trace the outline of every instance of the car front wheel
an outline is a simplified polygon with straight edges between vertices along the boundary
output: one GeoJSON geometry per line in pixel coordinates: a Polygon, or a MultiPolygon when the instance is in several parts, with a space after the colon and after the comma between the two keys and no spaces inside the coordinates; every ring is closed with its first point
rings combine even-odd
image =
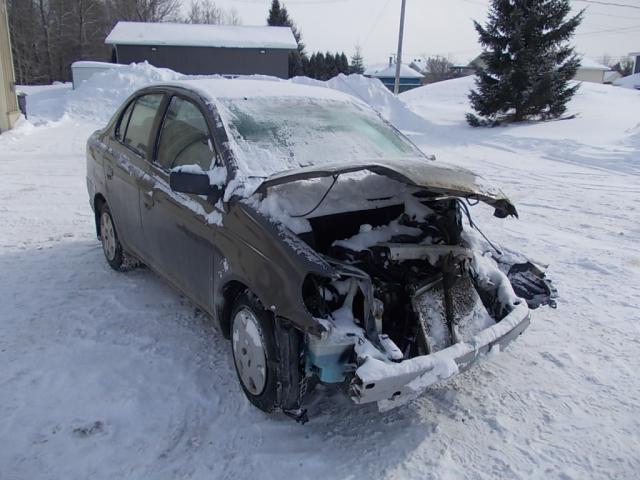
{"type": "Polygon", "coordinates": [[[234,305],[231,317],[231,337],[233,358],[237,374],[243,390],[250,402],[260,409],[266,412],[272,412],[277,405],[277,356],[274,335],[274,326],[271,314],[264,309],[256,297],[247,291],[239,296],[234,305]]]}

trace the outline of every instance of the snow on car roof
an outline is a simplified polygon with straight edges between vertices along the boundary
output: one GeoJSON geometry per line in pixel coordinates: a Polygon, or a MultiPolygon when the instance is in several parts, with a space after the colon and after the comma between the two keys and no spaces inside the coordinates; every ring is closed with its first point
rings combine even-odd
{"type": "Polygon", "coordinates": [[[209,100],[224,99],[268,97],[277,98],[292,97],[301,98],[362,102],[354,97],[333,89],[293,83],[285,81],[250,79],[205,78],[207,79],[180,80],[167,83],[163,81],[163,85],[168,85],[186,88],[197,92],[209,100]]]}
{"type": "Polygon", "coordinates": [[[155,45],[241,48],[297,49],[297,44],[290,27],[250,26],[241,26],[198,24],[164,23],[148,23],[119,21],[105,39],[105,44],[134,45],[155,45]]]}

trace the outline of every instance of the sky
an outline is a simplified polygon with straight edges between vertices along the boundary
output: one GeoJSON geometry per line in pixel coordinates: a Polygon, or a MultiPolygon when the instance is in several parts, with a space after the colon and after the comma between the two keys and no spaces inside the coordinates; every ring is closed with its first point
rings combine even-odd
{"type": "MultiPolygon", "coordinates": [[[[283,2],[301,32],[308,51],[345,51],[349,57],[353,54],[356,44],[360,44],[366,65],[387,62],[397,47],[401,0],[291,0],[283,2]]],[[[407,0],[403,61],[409,61],[417,57],[436,54],[450,57],[456,63],[465,63],[480,52],[476,33],[473,27],[473,20],[485,21],[489,0],[407,0]]],[[[601,0],[607,2],[630,4],[638,8],[625,8],[594,4],[572,0],[572,6],[576,12],[583,8],[587,8],[584,21],[577,31],[574,43],[578,52],[597,60],[606,54],[615,59],[640,50],[640,0],[601,0]]],[[[234,6],[239,13],[244,25],[264,25],[271,0],[216,0],[216,5],[228,9],[234,6]]],[[[182,0],[187,6],[191,0],[182,0]]]]}

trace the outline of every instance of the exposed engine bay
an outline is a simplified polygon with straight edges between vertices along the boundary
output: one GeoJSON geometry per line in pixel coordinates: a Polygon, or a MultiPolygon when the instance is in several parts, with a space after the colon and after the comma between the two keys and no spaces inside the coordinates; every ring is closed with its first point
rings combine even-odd
{"type": "MultiPolygon", "coordinates": [[[[308,336],[306,374],[316,376],[324,383],[348,383],[353,401],[361,403],[399,394],[394,385],[407,382],[394,379],[405,374],[401,371],[393,373],[394,380],[378,394],[373,391],[380,387],[356,374],[365,362],[404,365],[413,359],[421,361],[458,344],[473,343],[475,337],[503,320],[518,307],[528,313],[524,299],[532,309],[545,304],[554,305],[555,291],[541,269],[520,255],[501,252],[485,237],[472,229],[474,225],[469,213],[470,199],[435,194],[423,189],[404,190],[397,196],[383,197],[383,204],[369,209],[306,216],[307,225],[296,234],[336,270],[335,278],[308,275],[303,286],[303,300],[308,311],[326,327],[326,334],[322,338],[308,336]]],[[[426,369],[422,366],[415,366],[416,375],[426,369]]],[[[455,372],[445,372],[438,377],[446,377],[455,372]]]]}
{"type": "MultiPolygon", "coordinates": [[[[503,266],[511,283],[519,288],[518,292],[496,292],[482,276],[474,256],[483,254],[471,249],[463,231],[461,199],[453,198],[433,199],[417,197],[414,202],[367,211],[353,212],[309,219],[313,233],[302,236],[340,272],[340,279],[332,280],[310,277],[303,291],[305,304],[314,316],[334,323],[333,328],[346,328],[354,336],[360,337],[358,329],[388,361],[396,362],[438,352],[460,342],[469,341],[475,335],[500,321],[512,310],[518,296],[531,299],[531,307],[538,307],[542,296],[551,294],[535,266],[530,263],[503,266]]],[[[311,368],[325,382],[341,381],[349,377],[349,370],[357,368],[357,355],[348,353],[350,349],[331,342],[328,352],[318,343],[311,342],[311,368]],[[345,355],[353,358],[345,362],[345,355]]]]}

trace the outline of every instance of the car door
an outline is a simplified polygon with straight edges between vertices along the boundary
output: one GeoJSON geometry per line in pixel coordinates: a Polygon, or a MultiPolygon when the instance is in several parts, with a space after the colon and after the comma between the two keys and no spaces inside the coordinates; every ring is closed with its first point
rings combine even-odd
{"type": "Polygon", "coordinates": [[[105,153],[105,169],[107,200],[112,213],[119,237],[125,247],[144,258],[144,249],[140,210],[140,187],[146,174],[149,145],[153,142],[154,123],[156,123],[164,97],[163,93],[152,93],[139,96],[132,100],[123,112],[115,128],[113,137],[110,141],[111,147],[105,153]]]}
{"type": "Polygon", "coordinates": [[[169,188],[170,169],[180,166],[198,166],[204,171],[210,170],[218,160],[209,127],[202,111],[193,101],[175,94],[169,102],[159,129],[154,160],[150,165],[149,176],[145,177],[141,194],[141,212],[145,246],[150,250],[154,267],[159,270],[184,292],[205,308],[213,308],[215,247],[214,243],[217,226],[214,220],[221,218],[222,212],[203,196],[174,192],[169,188]]]}

